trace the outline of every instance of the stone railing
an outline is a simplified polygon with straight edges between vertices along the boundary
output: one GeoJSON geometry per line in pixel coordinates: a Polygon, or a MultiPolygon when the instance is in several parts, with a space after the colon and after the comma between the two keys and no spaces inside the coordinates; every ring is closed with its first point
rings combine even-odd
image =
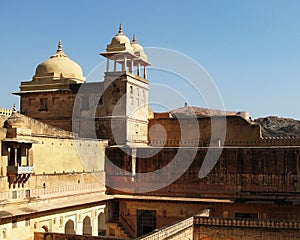
{"type": "Polygon", "coordinates": [[[12,114],[12,110],[11,109],[1,108],[0,109],[0,115],[11,116],[12,114]]]}
{"type": "Polygon", "coordinates": [[[51,239],[60,240],[72,239],[73,240],[124,240],[122,239],[112,237],[108,237],[102,236],[104,237],[98,236],[89,236],[79,235],[67,234],[48,232],[35,232],[34,235],[34,239],[37,240],[51,239]]]}
{"type": "Polygon", "coordinates": [[[184,220],[171,225],[171,226],[164,227],[159,229],[148,235],[138,238],[136,239],[143,240],[151,240],[166,239],[170,237],[174,236],[180,232],[185,230],[188,228],[193,227],[194,217],[191,217],[184,220]]]}
{"type": "Polygon", "coordinates": [[[8,174],[32,174],[34,171],[34,167],[32,166],[7,166],[7,170],[8,174]]]}
{"type": "Polygon", "coordinates": [[[300,222],[295,221],[279,220],[265,220],[243,219],[236,219],[216,218],[212,218],[194,216],[194,225],[202,226],[206,225],[207,226],[217,226],[240,227],[259,228],[263,228],[282,229],[300,229],[300,222]]]}
{"type": "Polygon", "coordinates": [[[37,199],[44,199],[56,197],[62,197],[64,196],[80,194],[92,192],[100,192],[105,191],[105,186],[101,183],[92,183],[88,184],[82,184],[72,185],[60,186],[40,188],[26,189],[21,189],[4,192],[0,192],[0,201],[4,202],[7,201],[15,200],[30,199],[34,198],[37,199]]]}

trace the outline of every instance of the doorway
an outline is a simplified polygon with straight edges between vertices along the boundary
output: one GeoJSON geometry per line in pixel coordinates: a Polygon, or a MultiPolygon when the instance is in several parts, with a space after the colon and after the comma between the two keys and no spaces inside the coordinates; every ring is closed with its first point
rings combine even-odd
{"type": "Polygon", "coordinates": [[[156,229],[156,211],[154,210],[137,210],[137,235],[138,237],[149,233],[156,229]]]}

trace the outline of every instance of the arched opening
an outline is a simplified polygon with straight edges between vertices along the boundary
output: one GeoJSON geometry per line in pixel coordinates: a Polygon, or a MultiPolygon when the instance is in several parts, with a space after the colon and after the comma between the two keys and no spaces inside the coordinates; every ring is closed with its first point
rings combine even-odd
{"type": "Polygon", "coordinates": [[[105,215],[104,213],[100,213],[98,216],[98,236],[105,236],[106,234],[106,222],[105,215]]]}
{"type": "Polygon", "coordinates": [[[75,234],[74,226],[74,222],[72,220],[68,220],[65,225],[65,234],[75,234]]]}
{"type": "Polygon", "coordinates": [[[89,216],[86,216],[83,221],[83,235],[92,235],[92,230],[91,221],[89,216]]]}
{"type": "Polygon", "coordinates": [[[44,227],[43,225],[41,229],[43,230],[41,231],[48,232],[49,232],[48,226],[44,225],[44,227]]]}

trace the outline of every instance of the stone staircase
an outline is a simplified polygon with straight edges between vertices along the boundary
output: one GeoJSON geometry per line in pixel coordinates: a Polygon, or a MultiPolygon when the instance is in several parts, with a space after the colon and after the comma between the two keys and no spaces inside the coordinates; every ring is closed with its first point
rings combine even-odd
{"type": "Polygon", "coordinates": [[[109,236],[112,237],[124,239],[134,239],[134,238],[127,230],[122,224],[116,221],[109,221],[111,222],[107,222],[107,227],[109,231],[109,236]]]}

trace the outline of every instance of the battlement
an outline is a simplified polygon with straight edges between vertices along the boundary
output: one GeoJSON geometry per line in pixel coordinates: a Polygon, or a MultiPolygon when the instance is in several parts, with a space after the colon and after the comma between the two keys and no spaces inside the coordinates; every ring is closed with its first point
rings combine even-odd
{"type": "Polygon", "coordinates": [[[11,116],[12,114],[12,110],[11,109],[1,108],[0,109],[0,115],[11,116]]]}

